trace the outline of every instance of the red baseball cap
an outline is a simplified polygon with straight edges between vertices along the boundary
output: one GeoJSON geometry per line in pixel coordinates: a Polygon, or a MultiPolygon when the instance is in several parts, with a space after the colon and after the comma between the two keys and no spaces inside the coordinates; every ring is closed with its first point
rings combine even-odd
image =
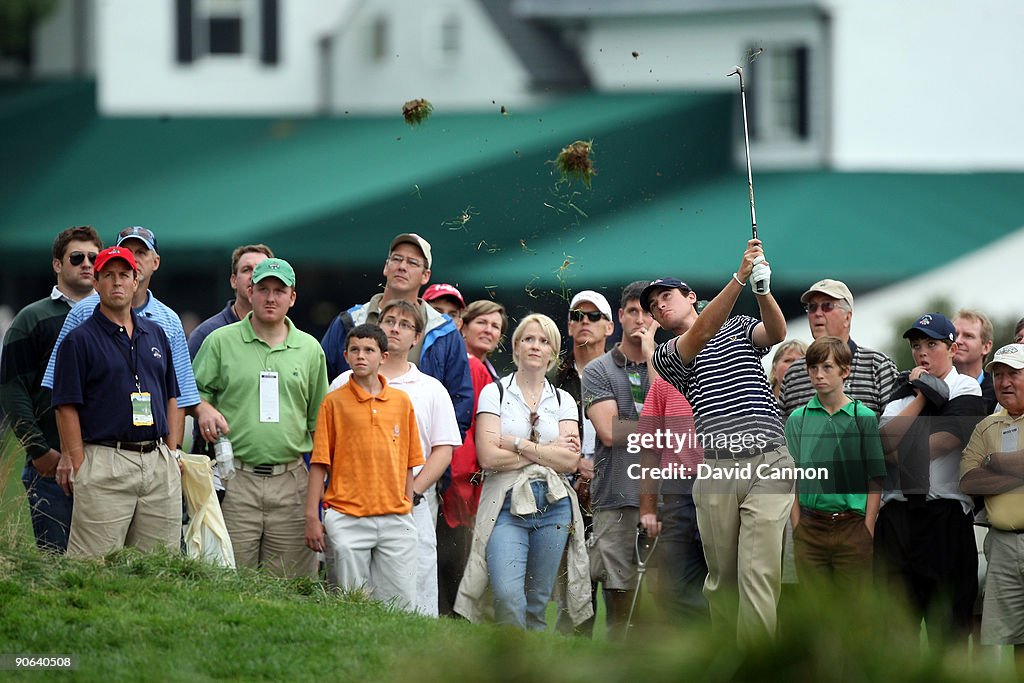
{"type": "Polygon", "coordinates": [[[133,271],[138,271],[138,267],[133,252],[128,249],[120,247],[109,247],[99,252],[94,263],[94,272],[100,272],[106,264],[115,259],[122,259],[131,267],[133,271]]]}
{"type": "Polygon", "coordinates": [[[463,297],[458,289],[451,285],[442,283],[432,285],[426,289],[422,296],[423,300],[428,302],[441,297],[447,296],[456,299],[461,307],[465,308],[466,305],[463,297]]]}

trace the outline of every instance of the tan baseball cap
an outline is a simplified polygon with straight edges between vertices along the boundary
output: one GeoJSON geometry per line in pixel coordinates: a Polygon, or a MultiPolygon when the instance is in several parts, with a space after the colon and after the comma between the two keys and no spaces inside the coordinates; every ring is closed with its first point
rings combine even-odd
{"type": "Polygon", "coordinates": [[[1009,344],[998,349],[995,353],[992,360],[986,364],[985,369],[990,372],[994,365],[998,363],[1006,365],[1011,368],[1016,369],[1024,369],[1024,344],[1009,344]]]}
{"type": "Polygon", "coordinates": [[[841,281],[832,279],[822,279],[810,287],[807,291],[803,293],[800,299],[801,303],[806,303],[812,293],[821,293],[836,299],[846,301],[852,310],[854,303],[853,296],[846,284],[841,281]]]}
{"type": "Polygon", "coordinates": [[[389,254],[394,251],[396,246],[403,243],[408,243],[413,245],[420,249],[424,255],[427,269],[431,268],[432,261],[431,250],[431,246],[428,241],[415,233],[403,233],[395,237],[392,241],[389,250],[389,254]]]}

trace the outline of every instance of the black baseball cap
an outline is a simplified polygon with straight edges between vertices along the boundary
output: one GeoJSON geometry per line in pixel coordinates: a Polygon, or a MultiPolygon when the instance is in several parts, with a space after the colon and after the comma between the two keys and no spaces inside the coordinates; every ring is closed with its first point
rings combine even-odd
{"type": "Polygon", "coordinates": [[[650,282],[644,289],[640,296],[640,305],[645,312],[650,312],[650,306],[649,299],[651,294],[657,289],[680,289],[684,294],[693,291],[686,283],[676,278],[667,277],[669,278],[660,278],[650,282]]]}

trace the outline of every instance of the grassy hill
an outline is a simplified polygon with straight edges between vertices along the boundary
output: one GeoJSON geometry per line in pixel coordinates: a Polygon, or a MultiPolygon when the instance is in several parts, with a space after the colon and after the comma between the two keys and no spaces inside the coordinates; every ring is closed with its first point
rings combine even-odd
{"type": "Polygon", "coordinates": [[[808,590],[795,606],[779,641],[738,653],[705,628],[682,630],[650,621],[631,632],[628,644],[616,644],[412,616],[369,603],[357,595],[337,595],[312,580],[283,581],[251,571],[222,571],[176,555],[120,551],[100,561],[76,560],[39,553],[32,544],[20,481],[21,458],[0,459],[0,636],[0,654],[75,654],[78,659],[76,672],[1,672],[15,680],[166,681],[240,680],[449,682],[454,681],[546,681],[598,683],[625,681],[898,681],[943,682],[1016,680],[1005,664],[994,664],[993,650],[970,665],[963,648],[934,646],[921,653],[920,631],[904,618],[895,601],[880,595],[854,596],[808,590]]]}

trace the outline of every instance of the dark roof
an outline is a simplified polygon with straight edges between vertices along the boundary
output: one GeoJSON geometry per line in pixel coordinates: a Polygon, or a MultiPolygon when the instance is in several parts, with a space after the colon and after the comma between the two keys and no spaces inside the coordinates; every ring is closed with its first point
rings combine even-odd
{"type": "Polygon", "coordinates": [[[554,88],[561,90],[586,87],[590,80],[577,52],[563,42],[564,32],[556,28],[528,20],[511,11],[511,0],[480,0],[481,5],[530,74],[535,88],[539,90],[554,88]]]}
{"type": "Polygon", "coordinates": [[[669,15],[695,13],[746,11],[756,11],[784,9],[822,8],[822,0],[512,0],[512,12],[524,18],[560,19],[598,17],[659,15],[669,15]]]}

